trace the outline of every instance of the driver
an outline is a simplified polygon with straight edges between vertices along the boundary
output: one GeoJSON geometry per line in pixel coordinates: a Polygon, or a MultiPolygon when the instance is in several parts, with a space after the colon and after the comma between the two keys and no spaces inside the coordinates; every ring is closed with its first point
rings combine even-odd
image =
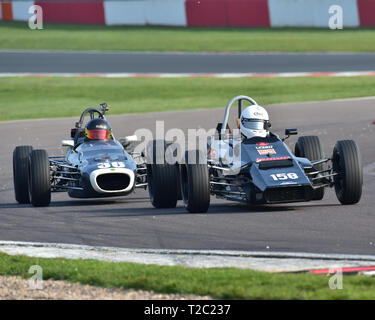
{"type": "Polygon", "coordinates": [[[89,121],[86,126],[85,131],[85,139],[88,140],[100,140],[105,141],[111,139],[112,132],[112,128],[106,120],[98,118],[89,121]]]}
{"type": "Polygon", "coordinates": [[[240,121],[240,128],[241,134],[245,139],[249,139],[253,137],[262,137],[264,138],[268,136],[271,125],[269,120],[269,116],[267,112],[263,107],[256,105],[251,105],[243,110],[241,114],[240,121]]]}

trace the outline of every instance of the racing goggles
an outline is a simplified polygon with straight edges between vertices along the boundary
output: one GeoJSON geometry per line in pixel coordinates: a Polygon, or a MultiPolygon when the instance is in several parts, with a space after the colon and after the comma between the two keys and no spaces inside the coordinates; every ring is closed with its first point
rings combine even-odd
{"type": "Polygon", "coordinates": [[[266,120],[254,119],[242,118],[241,122],[244,127],[251,130],[268,130],[270,127],[270,122],[266,120]]]}
{"type": "Polygon", "coordinates": [[[106,140],[110,139],[111,135],[111,130],[97,129],[90,130],[86,129],[85,132],[86,132],[86,136],[88,139],[97,140],[106,140]]]}

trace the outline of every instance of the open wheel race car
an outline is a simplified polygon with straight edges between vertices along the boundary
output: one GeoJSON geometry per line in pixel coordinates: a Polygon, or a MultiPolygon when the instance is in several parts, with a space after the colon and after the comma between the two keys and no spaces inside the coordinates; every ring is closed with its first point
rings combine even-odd
{"type": "Polygon", "coordinates": [[[192,213],[206,212],[210,204],[210,195],[229,200],[239,201],[251,204],[271,204],[299,202],[324,199],[324,187],[334,187],[338,200],[344,205],[357,203],[361,199],[363,178],[360,152],[356,143],[352,140],[343,140],[336,143],[331,157],[325,157],[318,136],[301,136],[296,143],[293,154],[284,142],[289,136],[297,134],[297,129],[285,129],[286,138],[281,138],[268,130],[270,126],[269,120],[264,123],[268,135],[246,138],[242,134],[236,135],[232,134],[228,125],[230,110],[233,104],[238,103],[238,124],[242,113],[242,102],[247,100],[252,106],[260,107],[252,98],[245,96],[238,96],[230,100],[226,108],[223,123],[218,123],[216,137],[208,137],[207,150],[193,150],[185,152],[185,162],[173,165],[148,166],[150,199],[153,203],[171,207],[175,207],[179,189],[187,211],[192,213]],[[231,151],[236,154],[236,148],[240,148],[240,158],[237,164],[228,162],[226,157],[222,156],[228,149],[228,145],[231,151]],[[163,185],[176,186],[176,182],[181,188],[163,189],[163,185]],[[196,160],[191,163],[191,159],[196,160]]]}
{"type": "Polygon", "coordinates": [[[62,141],[62,146],[67,147],[65,155],[59,156],[49,156],[45,150],[34,150],[32,146],[17,146],[13,153],[13,169],[15,197],[20,204],[30,203],[34,206],[49,206],[51,199],[51,192],[62,191],[67,191],[71,198],[95,198],[117,196],[124,196],[132,192],[137,187],[147,188],[146,168],[143,156],[132,151],[131,145],[136,139],[135,135],[116,140],[108,123],[105,118],[105,113],[108,109],[106,104],[101,104],[100,109],[90,108],[84,110],[75,126],[71,131],[71,139],[62,141]],[[86,114],[91,118],[85,128],[84,124],[86,114]],[[96,128],[88,130],[89,123],[96,124],[96,128]],[[106,136],[100,136],[101,132],[106,132],[106,136]]]}

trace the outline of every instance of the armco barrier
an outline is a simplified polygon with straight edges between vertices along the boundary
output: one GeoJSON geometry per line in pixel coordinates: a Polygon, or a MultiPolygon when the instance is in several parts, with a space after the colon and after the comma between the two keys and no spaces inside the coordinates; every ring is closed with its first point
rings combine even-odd
{"type": "MultiPolygon", "coordinates": [[[[327,28],[330,16],[328,10],[331,5],[340,5],[343,9],[343,27],[375,26],[375,0],[81,0],[77,1],[51,0],[41,0],[34,3],[43,7],[43,14],[44,22],[119,25],[159,25],[205,27],[316,27],[327,28]]],[[[7,21],[15,20],[26,21],[32,16],[28,11],[34,0],[0,0],[0,19],[7,21]]]]}
{"type": "Polygon", "coordinates": [[[159,0],[127,1],[109,0],[104,2],[105,19],[107,25],[119,25],[123,24],[128,25],[163,25],[186,26],[186,17],[184,4],[185,0],[159,0]]]}
{"type": "Polygon", "coordinates": [[[206,27],[224,27],[228,26],[233,27],[266,27],[270,26],[268,6],[267,0],[186,0],[185,4],[186,6],[187,26],[206,27]]]}
{"type": "Polygon", "coordinates": [[[7,21],[12,21],[13,19],[12,4],[11,2],[7,2],[3,1],[2,3],[1,1],[1,6],[2,20],[7,21]]]}
{"type": "Polygon", "coordinates": [[[214,26],[219,27],[223,27],[228,25],[227,20],[227,11],[226,4],[227,0],[202,0],[198,1],[194,0],[186,0],[185,5],[186,9],[187,25],[189,26],[210,27],[214,26]]]}
{"type": "Polygon", "coordinates": [[[359,26],[358,12],[357,7],[357,0],[277,0],[268,0],[269,9],[270,11],[271,25],[274,27],[295,26],[306,27],[319,27],[328,28],[328,24],[330,16],[328,10],[333,5],[340,5],[343,9],[343,21],[344,27],[355,27],[359,26]]]}
{"type": "Polygon", "coordinates": [[[13,20],[18,21],[26,21],[30,18],[31,14],[28,13],[29,8],[33,5],[34,5],[34,1],[14,1],[12,4],[13,20]]]}
{"type": "Polygon", "coordinates": [[[363,26],[375,26],[375,0],[358,0],[358,6],[360,25],[363,26]]]}
{"type": "Polygon", "coordinates": [[[46,22],[58,23],[97,24],[105,24],[104,7],[102,1],[35,1],[35,5],[41,6],[43,10],[43,21],[46,22]]]}
{"type": "Polygon", "coordinates": [[[231,0],[227,0],[226,4],[227,10],[227,18],[228,26],[241,27],[270,27],[270,21],[268,5],[268,0],[237,0],[233,1],[231,0]]]}

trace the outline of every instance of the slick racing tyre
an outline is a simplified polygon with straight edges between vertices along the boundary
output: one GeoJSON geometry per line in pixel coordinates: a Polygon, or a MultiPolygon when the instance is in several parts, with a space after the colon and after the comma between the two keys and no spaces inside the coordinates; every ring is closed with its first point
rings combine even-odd
{"type": "Polygon", "coordinates": [[[33,150],[30,155],[29,160],[29,189],[30,201],[33,206],[49,206],[51,199],[51,192],[50,169],[48,155],[45,150],[33,150]]]}
{"type": "Polygon", "coordinates": [[[18,146],[14,149],[13,156],[13,176],[15,196],[16,201],[21,204],[25,204],[30,203],[29,197],[28,182],[28,172],[29,156],[33,149],[31,146],[18,146]]]}
{"type": "Polygon", "coordinates": [[[207,164],[204,160],[204,154],[198,150],[187,151],[185,155],[185,163],[180,165],[180,170],[181,192],[185,207],[191,213],[206,213],[210,204],[210,198],[209,177],[207,164]]]}
{"type": "Polygon", "coordinates": [[[358,203],[361,197],[362,193],[363,175],[361,157],[359,149],[356,143],[352,140],[343,140],[337,142],[334,148],[332,157],[333,167],[333,172],[338,174],[334,178],[334,183],[336,195],[341,204],[346,205],[358,203]]]}
{"type": "Polygon", "coordinates": [[[155,208],[175,208],[178,200],[178,167],[176,163],[172,164],[167,162],[168,157],[167,153],[168,151],[166,143],[164,140],[155,140],[149,143],[147,154],[147,178],[150,201],[155,208]]]}
{"type": "MultiPolygon", "coordinates": [[[[315,136],[303,136],[298,138],[295,147],[295,156],[309,159],[310,161],[319,160],[324,158],[324,153],[320,143],[319,137],[315,136]]],[[[320,189],[314,190],[312,200],[322,200],[324,196],[324,188],[318,188],[320,189]]],[[[318,164],[313,166],[314,170],[320,171],[324,169],[324,164],[318,164]]]]}

